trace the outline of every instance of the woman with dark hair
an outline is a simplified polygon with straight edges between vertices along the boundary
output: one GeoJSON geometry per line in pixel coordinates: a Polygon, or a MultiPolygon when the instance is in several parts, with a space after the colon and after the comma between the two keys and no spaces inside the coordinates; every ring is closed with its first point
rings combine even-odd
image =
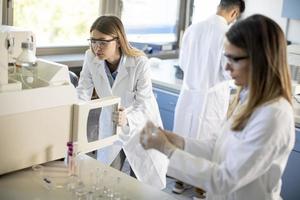
{"type": "Polygon", "coordinates": [[[233,25],[226,34],[224,57],[228,58],[226,68],[230,73],[235,83],[240,89],[230,107],[227,121],[223,124],[218,137],[208,140],[192,140],[188,138],[183,138],[173,133],[157,128],[150,121],[141,133],[140,142],[145,149],[155,148],[168,156],[170,160],[168,171],[169,175],[192,185],[203,188],[207,191],[207,199],[270,200],[280,199],[281,183],[281,177],[285,168],[295,140],[295,133],[293,111],[291,103],[291,85],[290,74],[287,62],[285,37],[283,32],[275,22],[269,18],[261,15],[253,15],[233,25]]]}
{"type": "Polygon", "coordinates": [[[77,89],[79,99],[87,101],[91,99],[94,87],[99,98],[110,96],[117,96],[121,98],[121,108],[115,113],[109,108],[102,108],[99,123],[99,139],[104,138],[113,134],[113,121],[121,128],[121,137],[122,145],[115,144],[97,151],[97,159],[117,169],[122,169],[126,156],[133,171],[131,175],[136,176],[138,180],[152,185],[161,189],[165,187],[165,177],[167,165],[167,159],[162,155],[157,152],[146,152],[139,144],[139,138],[135,133],[142,128],[148,119],[153,119],[158,127],[162,124],[156,100],[152,91],[152,86],[148,61],[144,53],[130,46],[126,36],[122,22],[118,17],[112,16],[100,16],[92,25],[90,29],[90,49],[86,51],[84,62],[77,89]],[[143,173],[147,170],[147,174],[143,173]]]}

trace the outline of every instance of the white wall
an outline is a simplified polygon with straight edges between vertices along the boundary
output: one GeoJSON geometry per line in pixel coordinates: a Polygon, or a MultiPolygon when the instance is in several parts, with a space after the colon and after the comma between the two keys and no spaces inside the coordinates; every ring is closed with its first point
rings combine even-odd
{"type": "Polygon", "coordinates": [[[300,44],[300,20],[292,20],[291,18],[287,27],[287,19],[282,17],[281,16],[283,0],[245,0],[246,4],[246,8],[243,17],[246,17],[257,13],[265,15],[271,18],[279,24],[285,33],[287,32],[288,33],[287,38],[289,40],[293,43],[297,43],[300,44]]]}

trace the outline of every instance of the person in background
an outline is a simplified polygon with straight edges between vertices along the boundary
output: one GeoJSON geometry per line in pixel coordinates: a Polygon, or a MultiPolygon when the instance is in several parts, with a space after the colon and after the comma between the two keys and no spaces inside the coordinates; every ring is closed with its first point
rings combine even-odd
{"type": "Polygon", "coordinates": [[[233,25],[226,34],[224,55],[227,59],[226,70],[228,70],[236,85],[240,87],[240,91],[236,96],[231,106],[228,118],[221,128],[220,133],[214,138],[196,140],[182,137],[176,134],[157,128],[151,122],[147,123],[140,136],[140,142],[145,149],[156,149],[169,157],[168,174],[182,181],[207,190],[207,200],[233,200],[276,200],[280,199],[281,183],[281,178],[295,142],[295,134],[293,110],[291,103],[291,83],[289,67],[287,63],[286,42],[283,32],[277,23],[271,19],[262,15],[253,15],[233,25]]]}
{"type": "MultiPolygon", "coordinates": [[[[230,98],[229,76],[224,67],[224,58],[222,61],[223,45],[224,37],[229,25],[236,20],[245,9],[245,4],[243,0],[221,0],[217,9],[216,14],[201,22],[192,25],[185,31],[181,45],[179,60],[179,64],[184,73],[183,84],[175,110],[174,124],[173,131],[183,136],[197,139],[211,137],[215,130],[219,128],[221,123],[225,120],[230,98]]],[[[186,189],[187,185],[177,180],[173,189],[173,193],[181,193],[186,189]]],[[[198,196],[203,197],[204,193],[201,189],[196,189],[198,196]]]]}
{"type": "Polygon", "coordinates": [[[121,170],[126,157],[134,173],[130,172],[132,176],[136,176],[138,180],[160,188],[165,188],[165,177],[167,166],[167,160],[164,156],[157,152],[147,152],[139,144],[139,136],[135,133],[142,128],[147,120],[152,119],[156,125],[161,126],[161,120],[156,100],[152,91],[152,85],[148,60],[143,52],[131,47],[126,37],[123,25],[120,19],[114,16],[100,16],[92,25],[90,29],[90,49],[86,51],[82,70],[80,74],[79,84],[77,88],[78,98],[85,101],[90,101],[94,88],[99,98],[111,96],[117,96],[121,98],[121,106],[117,112],[113,112],[111,108],[102,108],[99,123],[99,139],[109,136],[113,134],[113,122],[117,123],[121,128],[121,136],[122,146],[118,143],[97,151],[97,159],[103,163],[110,165],[115,168],[121,170]],[[147,170],[147,174],[143,173],[147,170]]]}

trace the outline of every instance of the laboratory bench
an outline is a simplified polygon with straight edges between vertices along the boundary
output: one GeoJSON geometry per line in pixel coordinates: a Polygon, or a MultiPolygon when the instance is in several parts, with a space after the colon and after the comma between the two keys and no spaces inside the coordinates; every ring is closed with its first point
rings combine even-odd
{"type": "Polygon", "coordinates": [[[170,59],[166,60],[157,60],[155,64],[150,65],[151,67],[151,71],[153,87],[153,92],[155,97],[158,103],[159,109],[163,124],[164,128],[168,130],[172,131],[173,127],[174,115],[175,108],[178,98],[182,84],[182,80],[176,77],[178,61],[177,59],[170,59]]]}
{"type": "Polygon", "coordinates": [[[113,168],[102,164],[98,161],[86,155],[81,155],[79,158],[80,162],[79,173],[82,182],[77,183],[77,189],[70,190],[70,188],[75,188],[72,185],[75,181],[68,176],[68,172],[63,161],[53,161],[42,165],[42,167],[38,166],[34,166],[33,168],[28,168],[0,176],[0,199],[3,200],[51,200],[55,199],[74,200],[90,200],[93,195],[93,200],[98,199],[108,199],[103,197],[108,190],[107,189],[114,191],[112,194],[116,194],[122,198],[113,198],[111,199],[128,200],[152,200],[156,199],[163,200],[173,200],[174,197],[158,189],[140,182],[136,179],[129,176],[128,175],[113,168]],[[95,184],[95,178],[100,178],[100,184],[95,184]],[[85,195],[83,191],[88,191],[89,195],[89,198],[85,195]],[[92,190],[93,186],[100,189],[98,190],[92,190]],[[105,186],[106,190],[102,190],[105,186]]]}
{"type": "Polygon", "coordinates": [[[176,78],[176,72],[177,68],[176,67],[178,64],[178,59],[157,60],[153,64],[150,59],[151,74],[153,86],[154,88],[158,88],[170,92],[177,94],[179,94],[181,87],[182,83],[182,79],[180,79],[176,78]]]}

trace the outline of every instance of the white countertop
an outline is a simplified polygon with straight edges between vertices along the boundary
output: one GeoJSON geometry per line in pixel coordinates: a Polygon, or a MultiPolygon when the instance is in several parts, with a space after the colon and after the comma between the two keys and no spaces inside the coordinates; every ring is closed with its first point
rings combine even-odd
{"type": "Polygon", "coordinates": [[[300,66],[300,45],[293,44],[288,46],[287,47],[287,52],[288,62],[290,65],[299,66],[300,66]]]}
{"type": "Polygon", "coordinates": [[[182,80],[175,77],[176,69],[174,65],[178,64],[178,59],[167,59],[165,60],[158,60],[157,59],[155,63],[150,64],[151,68],[152,84],[153,82],[154,87],[158,87],[158,88],[167,90],[172,92],[179,93],[181,88],[182,82],[182,80]]]}
{"type": "MultiPolygon", "coordinates": [[[[62,161],[55,161],[43,165],[43,173],[38,173],[30,168],[7,174],[0,176],[0,200],[15,200],[19,199],[26,200],[50,200],[57,199],[72,200],[77,199],[75,193],[73,193],[67,189],[68,182],[67,170],[64,166],[62,161]]],[[[83,154],[81,161],[80,170],[83,183],[88,188],[91,183],[91,179],[99,174],[100,176],[100,187],[106,186],[112,188],[128,200],[171,200],[175,198],[160,190],[140,182],[124,173],[108,166],[103,165],[98,161],[83,154]],[[103,176],[105,170],[107,174],[103,176]],[[94,171],[94,175],[90,173],[94,171]]],[[[98,195],[96,191],[93,193],[98,195]]],[[[99,190],[99,195],[102,193],[99,190]]]]}
{"type": "MultiPolygon", "coordinates": [[[[179,93],[181,88],[182,82],[182,80],[178,79],[175,77],[176,69],[173,64],[178,64],[178,59],[166,59],[150,58],[149,60],[151,64],[150,65],[151,67],[152,79],[154,86],[160,88],[160,89],[164,89],[172,92],[179,93]]],[[[84,55],[85,54],[70,54],[66,55],[60,55],[40,56],[40,58],[67,65],[70,69],[71,69],[75,67],[79,67],[83,65],[84,55]]]]}

